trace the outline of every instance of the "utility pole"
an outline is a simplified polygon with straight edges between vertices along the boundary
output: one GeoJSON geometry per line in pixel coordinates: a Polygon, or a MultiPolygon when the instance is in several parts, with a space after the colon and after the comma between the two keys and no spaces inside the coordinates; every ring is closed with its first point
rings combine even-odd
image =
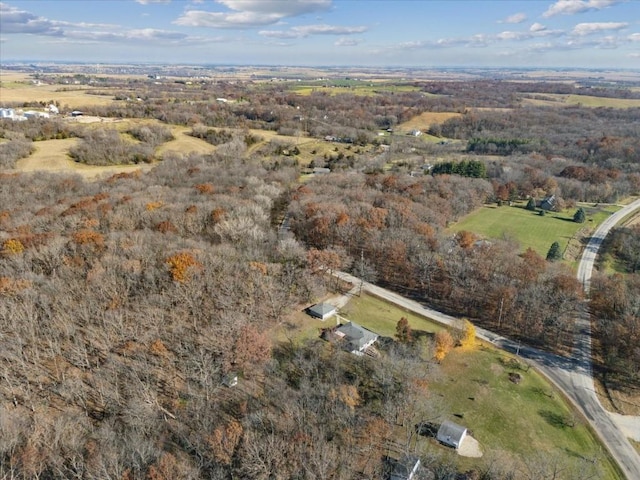
{"type": "Polygon", "coordinates": [[[364,270],[364,266],[363,249],[361,248],[360,269],[359,275],[360,279],[360,283],[359,292],[358,296],[361,296],[364,280],[363,281],[364,270]]]}
{"type": "Polygon", "coordinates": [[[504,297],[501,297],[500,307],[499,312],[499,317],[498,328],[502,327],[501,326],[501,320],[502,316],[503,308],[504,297]]]}

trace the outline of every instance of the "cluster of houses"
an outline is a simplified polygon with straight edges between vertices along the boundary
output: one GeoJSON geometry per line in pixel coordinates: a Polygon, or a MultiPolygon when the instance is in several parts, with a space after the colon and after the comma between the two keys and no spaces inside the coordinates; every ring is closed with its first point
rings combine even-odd
{"type": "MultiPolygon", "coordinates": [[[[374,343],[379,339],[378,335],[354,322],[340,323],[340,318],[337,307],[329,303],[324,302],[313,305],[306,310],[308,314],[323,321],[335,316],[338,320],[336,326],[322,330],[322,339],[341,345],[344,350],[357,355],[371,354],[374,343]]],[[[386,458],[387,470],[385,477],[390,480],[412,480],[421,466],[420,459],[413,455],[403,455],[398,459],[386,458]]],[[[436,439],[442,444],[457,450],[461,445],[468,433],[468,429],[451,421],[444,421],[437,430],[436,439]]]]}
{"type": "Polygon", "coordinates": [[[25,111],[12,108],[0,108],[0,120],[23,121],[35,118],[50,118],[51,115],[59,115],[59,109],[54,104],[50,104],[44,111],[28,110],[25,111]]]}

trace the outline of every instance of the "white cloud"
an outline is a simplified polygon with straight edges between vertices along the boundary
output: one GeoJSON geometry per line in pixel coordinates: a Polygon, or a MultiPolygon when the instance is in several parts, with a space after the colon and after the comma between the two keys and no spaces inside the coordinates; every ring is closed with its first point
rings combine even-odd
{"type": "Polygon", "coordinates": [[[521,23],[525,21],[527,17],[526,14],[522,13],[518,13],[511,15],[502,21],[498,22],[500,23],[504,23],[515,24],[521,23]]]}
{"type": "Polygon", "coordinates": [[[253,12],[223,13],[196,10],[190,10],[173,22],[178,25],[192,27],[202,27],[226,29],[236,29],[249,28],[274,24],[284,18],[278,14],[264,14],[253,12]]]}
{"type": "Polygon", "coordinates": [[[557,15],[570,15],[580,13],[591,10],[600,10],[620,2],[620,0],[557,0],[554,4],[549,7],[543,14],[544,17],[551,17],[557,15]]]}
{"type": "Polygon", "coordinates": [[[624,22],[597,22],[593,23],[583,23],[577,24],[574,28],[572,32],[573,35],[582,36],[594,34],[610,30],[619,30],[625,28],[629,26],[629,24],[624,22]]]}
{"type": "Polygon", "coordinates": [[[332,0],[216,0],[216,2],[228,8],[232,12],[213,12],[202,10],[188,10],[173,23],[183,26],[231,29],[244,29],[276,24],[286,18],[294,17],[328,9],[332,5],[332,0]]]}
{"type": "Polygon", "coordinates": [[[640,33],[633,33],[626,38],[631,41],[639,41],[640,43],[640,33]]]}
{"type": "Polygon", "coordinates": [[[503,31],[505,32],[498,33],[497,38],[501,40],[518,40],[522,38],[524,36],[528,36],[528,34],[523,32],[503,31]]]}
{"type": "Polygon", "coordinates": [[[292,17],[329,9],[333,0],[216,0],[217,3],[224,5],[230,9],[235,11],[246,12],[252,12],[266,14],[276,14],[282,17],[292,17]]]}
{"type": "Polygon", "coordinates": [[[135,0],[136,2],[140,4],[145,5],[156,3],[161,4],[167,4],[171,2],[171,0],[135,0]]]}
{"type": "Polygon", "coordinates": [[[10,6],[4,3],[0,3],[0,30],[3,34],[14,33],[41,34],[39,35],[59,36],[63,34],[62,29],[52,21],[35,15],[27,11],[21,10],[15,7],[10,6]]]}
{"type": "Polygon", "coordinates": [[[537,23],[532,24],[529,30],[531,32],[541,32],[546,30],[548,28],[543,25],[539,23],[535,22],[537,23]]]}
{"type": "Polygon", "coordinates": [[[4,33],[29,34],[33,34],[49,36],[64,36],[67,27],[92,30],[99,29],[110,29],[117,28],[113,25],[107,24],[100,24],[81,22],[78,23],[63,21],[50,20],[16,8],[0,2],[0,30],[4,33]]]}
{"type": "Polygon", "coordinates": [[[292,38],[304,38],[313,35],[350,35],[362,33],[367,31],[367,27],[362,26],[350,27],[335,26],[323,24],[319,25],[310,25],[293,27],[287,31],[275,30],[264,30],[259,32],[259,34],[266,37],[287,39],[292,38]]]}
{"type": "Polygon", "coordinates": [[[353,38],[341,37],[334,44],[335,46],[340,47],[349,47],[356,46],[361,43],[361,42],[356,39],[353,38]]]}

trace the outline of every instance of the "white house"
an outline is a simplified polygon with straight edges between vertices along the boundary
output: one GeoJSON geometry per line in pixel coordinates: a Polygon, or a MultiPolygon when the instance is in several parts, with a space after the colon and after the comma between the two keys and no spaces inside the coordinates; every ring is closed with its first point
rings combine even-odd
{"type": "Polygon", "coordinates": [[[0,118],[3,119],[12,119],[14,118],[16,114],[14,109],[10,108],[0,108],[0,118]]]}

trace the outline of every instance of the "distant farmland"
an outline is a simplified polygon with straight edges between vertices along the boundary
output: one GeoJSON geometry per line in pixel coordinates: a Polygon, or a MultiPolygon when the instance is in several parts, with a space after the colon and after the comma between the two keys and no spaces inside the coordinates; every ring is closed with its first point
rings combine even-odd
{"type": "Polygon", "coordinates": [[[421,130],[426,131],[430,125],[442,123],[449,119],[461,116],[461,114],[456,112],[425,112],[414,117],[409,120],[398,125],[399,130],[421,130]]]}

